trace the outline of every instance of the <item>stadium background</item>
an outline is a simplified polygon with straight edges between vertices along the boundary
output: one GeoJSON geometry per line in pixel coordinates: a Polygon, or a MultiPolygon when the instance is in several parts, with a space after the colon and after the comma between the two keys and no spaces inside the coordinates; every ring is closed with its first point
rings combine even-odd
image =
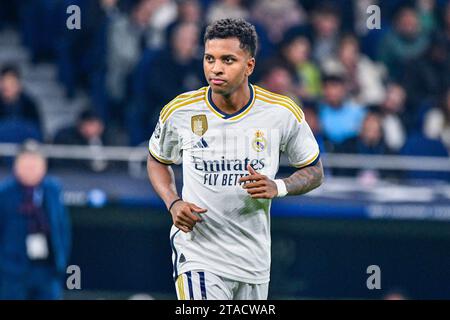
{"type": "MultiPolygon", "coordinates": [[[[395,1],[304,1],[284,0],[274,1],[150,0],[134,1],[98,0],[30,0],[14,1],[0,0],[0,64],[3,77],[17,68],[24,91],[19,93],[22,109],[13,112],[5,106],[6,89],[1,85],[0,104],[1,177],[7,176],[18,144],[31,137],[43,142],[50,160],[50,173],[63,181],[65,202],[69,206],[74,235],[71,263],[81,266],[82,290],[66,291],[66,299],[129,298],[138,293],[145,293],[157,299],[175,299],[171,275],[169,235],[170,218],[148,183],[145,170],[146,142],[152,132],[159,109],[178,93],[205,85],[201,69],[202,33],[207,22],[224,17],[245,17],[256,25],[260,40],[256,71],[251,81],[301,102],[307,118],[319,142],[326,169],[326,183],[320,188],[307,196],[275,200],[272,212],[273,257],[270,299],[327,298],[358,298],[383,299],[393,292],[412,299],[449,298],[450,196],[448,151],[450,147],[450,4],[440,0],[395,1]],[[66,8],[74,3],[81,8],[81,30],[68,30],[66,8]],[[381,290],[369,290],[366,286],[368,265],[378,265],[381,269],[381,290]],[[366,25],[368,5],[381,7],[381,29],[369,30],[366,25]],[[37,109],[37,113],[20,112],[25,108],[37,109]],[[77,132],[83,123],[86,132],[77,132]]],[[[281,176],[291,172],[287,166],[282,166],[281,176]]],[[[181,172],[176,168],[179,183],[181,172]]]]}

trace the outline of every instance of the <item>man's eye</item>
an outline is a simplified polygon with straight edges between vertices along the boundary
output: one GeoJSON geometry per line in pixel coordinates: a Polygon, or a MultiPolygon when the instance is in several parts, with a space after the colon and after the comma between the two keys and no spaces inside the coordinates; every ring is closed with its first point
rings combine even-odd
{"type": "Polygon", "coordinates": [[[213,60],[213,58],[209,56],[206,56],[205,59],[207,62],[212,62],[213,60]]]}
{"type": "Polygon", "coordinates": [[[234,59],[232,58],[226,58],[225,61],[225,63],[230,64],[234,62],[234,59]]]}

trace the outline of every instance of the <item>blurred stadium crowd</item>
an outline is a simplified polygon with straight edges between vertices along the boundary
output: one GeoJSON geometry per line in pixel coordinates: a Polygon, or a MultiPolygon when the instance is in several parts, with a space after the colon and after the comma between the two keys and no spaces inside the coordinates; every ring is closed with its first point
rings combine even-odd
{"type": "MultiPolygon", "coordinates": [[[[41,115],[46,105],[39,105],[21,84],[21,65],[0,60],[0,142],[20,142],[30,137],[47,143],[87,145],[138,145],[145,142],[150,136],[161,108],[177,94],[206,85],[202,69],[202,33],[209,22],[225,17],[244,18],[255,24],[259,37],[256,71],[250,80],[269,90],[289,96],[300,103],[323,153],[391,154],[447,157],[450,149],[450,2],[441,0],[365,0],[305,1],[285,0],[94,0],[31,0],[13,1],[1,0],[0,5],[0,31],[14,29],[20,36],[21,45],[27,49],[32,66],[47,62],[56,66],[58,84],[64,88],[64,97],[70,101],[83,93],[88,99],[77,118],[50,132],[44,122],[50,119],[41,115]],[[81,30],[67,30],[66,25],[66,8],[73,3],[81,7],[81,30]],[[381,7],[381,29],[368,29],[366,22],[369,16],[366,10],[372,3],[381,7]]],[[[107,167],[98,162],[93,171],[102,171],[107,167]]],[[[440,173],[427,173],[429,177],[436,175],[440,173]]]]}

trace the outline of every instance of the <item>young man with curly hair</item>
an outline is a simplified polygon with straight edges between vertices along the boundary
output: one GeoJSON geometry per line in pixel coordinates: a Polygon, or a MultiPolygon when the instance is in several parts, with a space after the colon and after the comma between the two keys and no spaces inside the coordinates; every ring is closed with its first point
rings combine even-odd
{"type": "Polygon", "coordinates": [[[204,39],[204,73],[209,86],[179,95],[167,104],[161,111],[159,121],[149,142],[149,153],[147,165],[149,178],[155,190],[165,203],[172,217],[173,225],[170,233],[176,290],[179,299],[196,299],[246,300],[267,299],[270,276],[271,253],[270,220],[270,210],[271,200],[276,197],[304,194],[322,184],[323,172],[316,141],[299,106],[288,97],[276,94],[249,83],[248,79],[254,70],[257,45],[257,36],[254,26],[242,19],[223,19],[208,25],[204,39]],[[299,169],[286,179],[275,179],[279,164],[279,158],[281,152],[286,154],[291,164],[299,169]],[[183,186],[182,195],[178,196],[170,164],[183,164],[183,186]]]}

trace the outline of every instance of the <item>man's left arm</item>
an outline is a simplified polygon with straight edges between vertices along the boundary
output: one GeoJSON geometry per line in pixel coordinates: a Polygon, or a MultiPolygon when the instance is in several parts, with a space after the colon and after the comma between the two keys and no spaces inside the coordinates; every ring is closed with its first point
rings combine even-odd
{"type": "Polygon", "coordinates": [[[290,176],[286,178],[282,179],[286,186],[287,191],[287,195],[299,195],[304,194],[318,187],[322,184],[324,176],[323,168],[320,158],[315,165],[314,165],[299,169],[290,176]]]}
{"type": "MultiPolygon", "coordinates": [[[[290,176],[284,179],[282,179],[287,189],[287,195],[299,195],[304,194],[318,187],[322,184],[324,175],[321,160],[319,159],[316,164],[303,168],[299,169],[290,176]]],[[[240,179],[240,183],[244,183],[243,187],[252,198],[258,198],[271,199],[276,197],[280,194],[276,182],[265,175],[258,173],[249,165],[247,168],[250,174],[240,179]]]]}

